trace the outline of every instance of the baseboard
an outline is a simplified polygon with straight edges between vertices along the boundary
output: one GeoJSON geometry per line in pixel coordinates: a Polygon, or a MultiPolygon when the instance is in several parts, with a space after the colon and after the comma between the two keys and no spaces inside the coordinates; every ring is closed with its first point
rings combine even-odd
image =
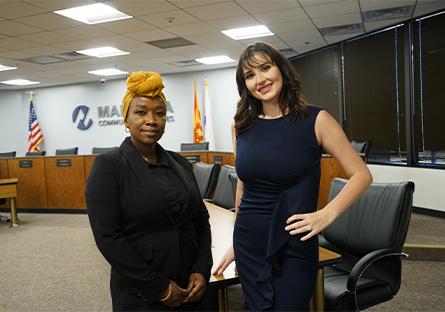
{"type": "Polygon", "coordinates": [[[413,212],[420,214],[422,214],[437,217],[445,218],[445,211],[441,211],[428,208],[418,207],[414,207],[413,205],[413,212]]]}
{"type": "MultiPolygon", "coordinates": [[[[40,208],[17,208],[17,212],[18,214],[23,213],[51,213],[64,214],[62,213],[71,214],[87,214],[87,210],[85,209],[70,209],[40,208]]],[[[0,212],[3,213],[10,213],[10,209],[8,208],[0,208],[0,212]]]]}
{"type": "Polygon", "coordinates": [[[405,244],[403,247],[403,252],[405,252],[410,256],[405,260],[422,261],[428,261],[445,262],[445,246],[441,245],[414,244],[405,244]]]}

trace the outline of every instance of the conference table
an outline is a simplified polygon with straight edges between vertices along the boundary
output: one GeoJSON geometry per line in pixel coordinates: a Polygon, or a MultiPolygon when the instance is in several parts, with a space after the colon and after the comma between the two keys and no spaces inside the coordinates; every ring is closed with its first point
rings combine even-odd
{"type": "MultiPolygon", "coordinates": [[[[214,262],[212,273],[227,250],[232,245],[232,237],[235,218],[235,213],[229,210],[217,206],[209,202],[204,202],[207,208],[210,216],[210,220],[212,235],[212,254],[214,262]]],[[[341,261],[341,255],[321,247],[320,246],[319,253],[318,274],[314,293],[311,304],[311,311],[324,311],[324,289],[323,268],[341,261]]],[[[228,302],[227,286],[238,284],[239,280],[235,273],[235,265],[233,262],[225,271],[223,275],[212,275],[210,281],[210,287],[214,287],[218,289],[218,311],[229,311],[228,302]]]]}

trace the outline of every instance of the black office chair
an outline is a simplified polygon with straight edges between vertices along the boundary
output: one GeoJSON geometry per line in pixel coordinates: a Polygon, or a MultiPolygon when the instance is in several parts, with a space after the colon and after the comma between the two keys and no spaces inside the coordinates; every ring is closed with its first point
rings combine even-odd
{"type": "Polygon", "coordinates": [[[78,155],[78,147],[73,147],[75,148],[61,149],[56,149],[55,154],[57,156],[78,155]]]}
{"type": "MultiPolygon", "coordinates": [[[[369,188],[346,212],[337,219],[324,231],[319,244],[342,255],[342,262],[334,266],[325,268],[324,278],[325,310],[330,311],[354,311],[367,308],[392,299],[398,292],[401,282],[401,257],[407,257],[402,248],[406,238],[411,214],[414,186],[414,182],[403,182],[399,183],[374,183],[369,188]]],[[[340,179],[336,179],[332,182],[329,197],[331,201],[341,190],[348,181],[340,179]]]]}
{"type": "Polygon", "coordinates": [[[181,151],[200,151],[209,150],[209,142],[203,142],[201,143],[181,143],[180,148],[181,151]]]}
{"type": "Polygon", "coordinates": [[[351,143],[352,146],[357,153],[365,155],[364,156],[365,163],[368,159],[369,153],[371,147],[371,143],[368,141],[358,141],[352,140],[351,143]]]}
{"type": "Polygon", "coordinates": [[[16,155],[16,151],[12,151],[10,152],[4,152],[0,153],[0,158],[15,157],[16,155]]]}
{"type": "Polygon", "coordinates": [[[26,153],[26,157],[42,156],[45,156],[46,155],[46,151],[43,151],[39,152],[28,152],[26,153]]]}
{"type": "Polygon", "coordinates": [[[237,172],[234,172],[229,174],[229,180],[231,184],[232,188],[232,189],[234,196],[236,196],[236,192],[238,177],[236,173],[237,172]]]}
{"type": "Polygon", "coordinates": [[[212,198],[216,185],[220,171],[221,167],[216,164],[209,164],[201,162],[194,163],[193,172],[196,180],[202,197],[203,199],[207,199],[212,198]]]}
{"type": "Polygon", "coordinates": [[[221,169],[218,179],[213,199],[214,204],[221,207],[231,210],[234,210],[235,206],[235,194],[232,185],[231,181],[229,179],[229,175],[236,172],[233,166],[224,165],[221,169]]]}
{"type": "Polygon", "coordinates": [[[117,147],[93,147],[92,150],[92,154],[95,155],[104,153],[112,150],[117,147]]]}

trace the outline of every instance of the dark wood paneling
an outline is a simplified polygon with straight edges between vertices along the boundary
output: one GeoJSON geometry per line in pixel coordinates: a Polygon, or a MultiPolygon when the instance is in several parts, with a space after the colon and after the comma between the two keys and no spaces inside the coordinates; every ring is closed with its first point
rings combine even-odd
{"type": "Polygon", "coordinates": [[[221,166],[226,165],[234,166],[234,157],[233,153],[229,152],[208,152],[208,162],[211,163],[219,163],[221,166]]]}
{"type": "Polygon", "coordinates": [[[19,179],[19,183],[17,185],[18,192],[17,201],[17,208],[48,208],[46,183],[45,182],[45,168],[44,159],[39,157],[34,157],[32,158],[25,158],[9,159],[8,161],[9,173],[10,177],[15,177],[19,179]],[[31,167],[20,166],[22,162],[26,162],[26,165],[31,165],[31,167]]]}
{"type": "Polygon", "coordinates": [[[62,209],[66,208],[77,209],[85,209],[86,206],[84,198],[85,178],[85,169],[83,156],[70,156],[66,157],[55,157],[45,158],[45,165],[46,183],[48,195],[48,208],[58,208],[62,209]]]}
{"type": "Polygon", "coordinates": [[[330,186],[333,179],[337,177],[342,178],[347,178],[346,174],[336,159],[332,157],[323,157],[321,160],[321,172],[319,193],[318,202],[317,208],[320,209],[324,207],[327,203],[328,195],[330,190],[330,186]]]}
{"type": "Polygon", "coordinates": [[[179,154],[186,158],[192,163],[198,162],[198,161],[206,163],[208,163],[208,153],[204,151],[205,152],[195,151],[185,151],[179,153],[179,154]]]}
{"type": "Polygon", "coordinates": [[[0,159],[0,179],[4,179],[9,178],[8,167],[8,160],[6,159],[0,159]]]}
{"type": "MultiPolygon", "coordinates": [[[[7,159],[0,159],[0,179],[4,179],[9,178],[8,171],[8,166],[7,159]]],[[[9,200],[5,200],[7,201],[3,204],[0,204],[0,208],[10,208],[9,200]]],[[[0,202],[2,202],[1,200],[0,202]]]]}

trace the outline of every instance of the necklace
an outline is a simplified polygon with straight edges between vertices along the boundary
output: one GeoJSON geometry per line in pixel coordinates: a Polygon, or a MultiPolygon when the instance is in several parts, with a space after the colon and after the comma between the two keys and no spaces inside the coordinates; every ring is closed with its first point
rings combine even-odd
{"type": "Polygon", "coordinates": [[[157,157],[156,156],[152,157],[149,158],[141,154],[142,158],[148,163],[152,164],[156,164],[157,160],[157,157]]]}

